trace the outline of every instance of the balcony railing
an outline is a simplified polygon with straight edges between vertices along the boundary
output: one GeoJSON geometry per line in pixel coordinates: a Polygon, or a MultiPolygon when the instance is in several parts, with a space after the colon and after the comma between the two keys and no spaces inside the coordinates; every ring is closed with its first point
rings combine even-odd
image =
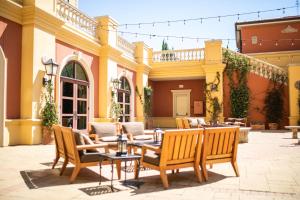
{"type": "Polygon", "coordinates": [[[249,56],[248,55],[233,51],[232,50],[223,48],[223,53],[227,51],[230,53],[234,54],[237,56],[248,58],[250,62],[251,67],[250,71],[260,76],[270,79],[276,75],[282,75],[283,77],[287,77],[287,71],[282,68],[275,65],[271,64],[259,59],[249,56]]]}
{"type": "Polygon", "coordinates": [[[204,49],[202,48],[198,48],[200,49],[193,49],[175,50],[167,50],[163,51],[153,52],[153,62],[170,62],[189,61],[199,61],[204,59],[204,49]]]}
{"type": "Polygon", "coordinates": [[[135,56],[135,45],[129,42],[123,38],[119,36],[117,36],[117,46],[123,53],[124,51],[125,56],[129,57],[129,58],[133,59],[135,58],[134,54],[135,56]]]}
{"type": "Polygon", "coordinates": [[[70,4],[63,0],[57,0],[56,9],[56,14],[67,23],[70,24],[94,37],[96,37],[96,33],[97,21],[96,21],[83,13],[79,10],[70,4]]]}

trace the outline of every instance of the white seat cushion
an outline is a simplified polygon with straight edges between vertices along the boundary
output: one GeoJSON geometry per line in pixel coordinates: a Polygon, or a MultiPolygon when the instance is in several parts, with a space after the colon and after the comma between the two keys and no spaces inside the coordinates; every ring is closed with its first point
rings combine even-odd
{"type": "Polygon", "coordinates": [[[151,135],[137,135],[132,137],[134,138],[132,139],[137,140],[149,140],[153,139],[153,136],[151,135]]]}
{"type": "Polygon", "coordinates": [[[118,136],[104,136],[106,137],[101,137],[100,140],[104,142],[116,142],[118,138],[118,136]]]}

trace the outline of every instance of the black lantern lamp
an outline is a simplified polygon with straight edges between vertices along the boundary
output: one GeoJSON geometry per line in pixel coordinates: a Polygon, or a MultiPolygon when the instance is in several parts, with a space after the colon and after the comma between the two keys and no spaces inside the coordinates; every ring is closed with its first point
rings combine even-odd
{"type": "Polygon", "coordinates": [[[127,137],[124,133],[123,135],[122,126],[121,122],[116,124],[117,130],[118,135],[119,133],[117,140],[117,149],[116,156],[126,156],[127,154],[127,137]]]}
{"type": "Polygon", "coordinates": [[[51,58],[46,61],[45,61],[43,57],[42,61],[45,66],[45,71],[48,76],[50,76],[50,80],[46,80],[48,79],[44,77],[43,80],[43,85],[45,85],[50,82],[52,81],[52,76],[55,76],[57,72],[57,70],[59,65],[51,58]]]}
{"type": "Polygon", "coordinates": [[[117,78],[112,80],[113,87],[115,90],[120,89],[121,83],[121,81],[117,78]]]}
{"type": "Polygon", "coordinates": [[[163,132],[160,128],[156,128],[154,131],[154,135],[153,136],[155,144],[156,143],[160,142],[162,138],[162,134],[163,132]]]}
{"type": "Polygon", "coordinates": [[[126,156],[127,154],[127,136],[124,134],[120,134],[119,136],[118,134],[117,145],[117,149],[116,156],[126,156]]]}

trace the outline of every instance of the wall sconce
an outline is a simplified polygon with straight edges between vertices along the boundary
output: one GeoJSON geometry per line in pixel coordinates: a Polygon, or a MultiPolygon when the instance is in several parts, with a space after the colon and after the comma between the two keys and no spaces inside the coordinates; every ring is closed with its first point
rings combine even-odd
{"type": "Polygon", "coordinates": [[[52,76],[55,76],[57,72],[58,67],[59,65],[51,58],[46,61],[44,60],[46,60],[43,56],[42,61],[42,62],[45,66],[45,71],[47,76],[50,76],[50,80],[48,80],[48,79],[44,77],[43,80],[43,84],[44,86],[48,83],[52,81],[52,76]]]}
{"type": "Polygon", "coordinates": [[[218,91],[217,84],[212,84],[211,87],[211,91],[218,91]]]}
{"type": "Polygon", "coordinates": [[[121,85],[121,81],[117,78],[116,79],[112,79],[111,81],[113,85],[113,87],[115,90],[120,89],[121,85]]]}

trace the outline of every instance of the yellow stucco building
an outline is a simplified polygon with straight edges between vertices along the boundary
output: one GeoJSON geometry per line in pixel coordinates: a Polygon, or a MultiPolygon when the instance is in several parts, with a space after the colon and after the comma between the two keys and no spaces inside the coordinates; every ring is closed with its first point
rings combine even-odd
{"type": "MultiPolygon", "coordinates": [[[[42,132],[40,115],[41,105],[41,96],[45,74],[45,67],[42,60],[53,59],[59,64],[56,76],[52,78],[54,86],[54,97],[58,110],[60,122],[64,125],[70,125],[74,128],[86,129],[89,121],[111,121],[110,109],[112,100],[111,92],[113,88],[112,81],[118,79],[122,81],[121,88],[117,91],[118,101],[123,109],[121,121],[144,121],[143,107],[136,92],[136,88],[143,96],[144,86],[151,85],[154,89],[154,99],[153,118],[154,126],[167,127],[175,127],[175,116],[197,116],[210,117],[207,111],[209,104],[205,99],[204,85],[215,81],[217,73],[221,74],[220,79],[220,88],[211,93],[223,103],[223,73],[224,69],[222,41],[218,40],[205,41],[205,48],[164,51],[155,51],[143,42],[130,43],[117,33],[118,22],[109,16],[103,16],[92,18],[84,14],[77,8],[78,4],[76,0],[68,2],[61,0],[0,0],[0,75],[0,146],[23,144],[37,144],[41,142],[42,132]],[[202,112],[195,111],[195,105],[200,102],[202,112]],[[165,59],[167,55],[174,55],[174,59],[165,59]]],[[[297,105],[297,91],[293,85],[300,77],[300,63],[294,63],[288,68],[289,78],[290,124],[294,124],[299,117],[299,113],[297,105]]],[[[282,73],[287,73],[287,69],[263,62],[258,55],[249,58],[254,65],[259,65],[263,69],[273,70],[282,73]]],[[[262,71],[252,70],[258,77],[265,78],[262,71]]],[[[226,115],[222,111],[221,120],[226,115]]],[[[299,56],[300,52],[291,52],[299,56]]],[[[241,53],[237,56],[246,56],[241,53]]]]}

